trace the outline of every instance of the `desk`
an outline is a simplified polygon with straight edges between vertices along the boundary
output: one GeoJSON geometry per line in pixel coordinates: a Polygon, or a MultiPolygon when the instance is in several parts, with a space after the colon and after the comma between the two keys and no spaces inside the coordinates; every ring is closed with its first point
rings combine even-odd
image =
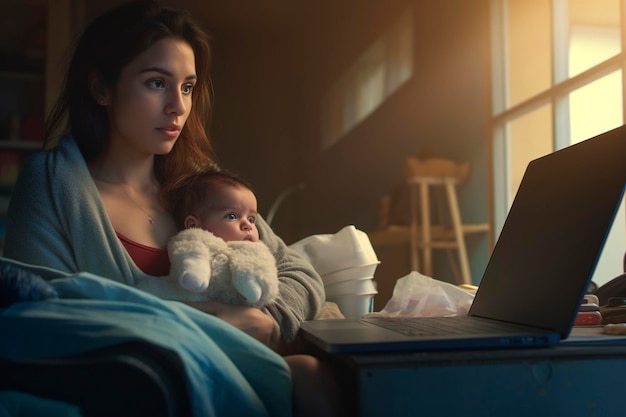
{"type": "Polygon", "coordinates": [[[362,417],[448,416],[501,416],[505,417],[530,416],[603,416],[612,417],[624,415],[626,407],[626,345],[597,346],[560,345],[548,348],[433,352],[390,354],[335,355],[334,358],[352,378],[355,388],[355,415],[362,417]]]}

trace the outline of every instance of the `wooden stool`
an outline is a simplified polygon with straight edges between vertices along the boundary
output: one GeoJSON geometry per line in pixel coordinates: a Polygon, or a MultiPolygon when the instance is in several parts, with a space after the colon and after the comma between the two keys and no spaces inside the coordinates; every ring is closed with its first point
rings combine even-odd
{"type": "Polygon", "coordinates": [[[428,276],[432,276],[432,249],[439,249],[457,250],[460,267],[460,278],[457,274],[457,280],[459,284],[472,284],[471,276],[465,241],[465,236],[469,234],[489,231],[489,224],[462,224],[456,191],[456,186],[465,180],[469,172],[469,163],[458,164],[452,161],[437,158],[422,160],[415,158],[408,158],[405,167],[405,174],[410,190],[410,212],[409,235],[411,258],[411,268],[428,276]],[[447,204],[447,210],[449,217],[449,226],[440,218],[438,222],[434,222],[430,195],[437,187],[442,188],[445,192],[444,204],[439,200],[439,218],[444,216],[446,211],[443,206],[447,204]]]}

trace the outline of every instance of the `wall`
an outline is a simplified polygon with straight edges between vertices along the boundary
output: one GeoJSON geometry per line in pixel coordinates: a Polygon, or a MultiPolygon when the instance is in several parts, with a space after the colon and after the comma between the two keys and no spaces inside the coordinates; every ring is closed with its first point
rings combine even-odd
{"type": "MultiPolygon", "coordinates": [[[[293,97],[293,88],[295,77],[290,49],[284,44],[285,34],[281,31],[266,30],[262,34],[239,32],[217,33],[213,35],[214,67],[212,72],[215,96],[211,135],[215,149],[222,165],[234,171],[252,183],[259,198],[259,211],[266,215],[272,203],[284,188],[290,186],[297,176],[297,160],[294,156],[298,142],[295,132],[296,104],[293,97]]],[[[287,207],[291,200],[286,200],[287,204],[281,207],[277,216],[286,219],[290,211],[287,207]]],[[[282,231],[286,233],[290,226],[285,226],[282,231]]]]}
{"type": "MultiPolygon", "coordinates": [[[[222,161],[232,169],[243,174],[254,183],[261,195],[261,209],[264,214],[274,198],[285,188],[301,182],[306,184],[305,191],[291,194],[281,207],[274,222],[275,230],[289,243],[310,234],[333,233],[349,223],[369,232],[375,228],[377,200],[402,181],[402,166],[406,157],[427,149],[451,159],[471,161],[472,171],[469,181],[459,189],[462,216],[467,223],[486,222],[488,217],[488,159],[487,155],[489,90],[488,0],[395,0],[386,2],[345,0],[340,2],[318,2],[307,10],[305,19],[291,29],[255,30],[216,35],[214,41],[216,49],[214,77],[216,100],[213,132],[222,161]],[[415,75],[369,117],[332,148],[322,152],[320,145],[320,108],[322,91],[407,7],[413,7],[415,30],[415,75]]],[[[482,237],[469,240],[470,261],[474,280],[482,275],[488,255],[488,238],[482,237]]],[[[445,268],[448,258],[440,257],[435,269],[444,280],[449,276],[445,268]]]]}

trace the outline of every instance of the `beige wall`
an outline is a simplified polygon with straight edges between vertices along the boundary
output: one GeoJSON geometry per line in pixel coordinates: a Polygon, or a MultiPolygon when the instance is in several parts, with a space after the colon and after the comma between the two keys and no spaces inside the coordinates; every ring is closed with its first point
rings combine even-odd
{"type": "MultiPolygon", "coordinates": [[[[472,173],[468,183],[459,190],[462,214],[466,222],[485,222],[487,218],[487,158],[489,87],[489,47],[488,34],[489,2],[485,0],[376,1],[345,0],[334,2],[320,1],[315,11],[293,32],[261,31],[215,34],[216,49],[214,78],[216,95],[213,132],[219,154],[228,167],[243,174],[254,183],[261,196],[260,209],[265,213],[273,200],[285,187],[304,181],[307,191],[292,195],[279,210],[274,223],[275,229],[288,243],[310,234],[335,232],[349,223],[367,232],[375,227],[377,200],[402,181],[402,165],[405,158],[428,148],[442,156],[472,162],[472,173]],[[320,105],[322,92],[407,6],[413,6],[415,15],[415,75],[367,119],[331,149],[320,151],[320,105]]],[[[480,277],[486,264],[488,239],[484,237],[469,242],[473,276],[480,277]]]]}

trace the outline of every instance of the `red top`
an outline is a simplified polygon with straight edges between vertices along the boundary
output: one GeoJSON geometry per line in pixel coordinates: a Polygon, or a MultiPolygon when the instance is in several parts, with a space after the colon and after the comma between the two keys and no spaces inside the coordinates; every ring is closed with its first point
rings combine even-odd
{"type": "Polygon", "coordinates": [[[116,234],[134,262],[144,273],[155,276],[164,276],[169,274],[170,268],[170,262],[167,249],[153,248],[131,240],[121,234],[116,232],[116,234]]]}

